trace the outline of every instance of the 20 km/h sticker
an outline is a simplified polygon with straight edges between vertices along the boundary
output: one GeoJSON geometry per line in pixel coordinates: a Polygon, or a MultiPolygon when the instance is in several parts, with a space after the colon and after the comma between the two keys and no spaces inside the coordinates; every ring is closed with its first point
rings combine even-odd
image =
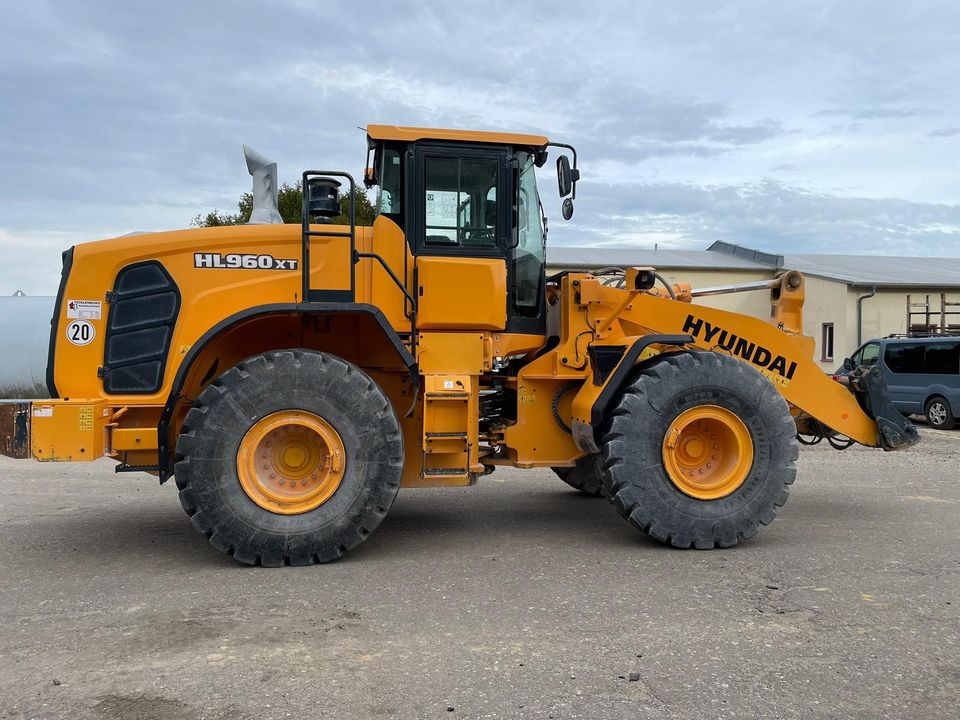
{"type": "Polygon", "coordinates": [[[96,332],[94,326],[89,322],[85,320],[75,320],[68,325],[66,329],[66,334],[69,341],[74,345],[83,346],[89,344],[95,338],[96,332]]]}

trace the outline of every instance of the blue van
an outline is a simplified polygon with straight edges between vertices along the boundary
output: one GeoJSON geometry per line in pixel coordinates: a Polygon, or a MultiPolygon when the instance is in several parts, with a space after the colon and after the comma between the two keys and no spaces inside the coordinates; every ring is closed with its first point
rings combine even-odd
{"type": "Polygon", "coordinates": [[[860,365],[880,365],[893,405],[903,414],[924,414],[930,426],[940,429],[951,429],[960,415],[960,336],[905,337],[890,336],[871,340],[865,343],[849,358],[845,360],[840,374],[847,374],[860,365]]]}

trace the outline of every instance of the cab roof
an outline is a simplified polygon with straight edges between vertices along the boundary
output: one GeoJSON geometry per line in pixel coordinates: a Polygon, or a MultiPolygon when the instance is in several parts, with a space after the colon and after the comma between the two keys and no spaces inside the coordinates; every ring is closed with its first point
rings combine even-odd
{"type": "Polygon", "coordinates": [[[422,140],[442,140],[466,142],[517,145],[537,147],[543,147],[549,142],[548,138],[540,135],[513,133],[427,128],[372,124],[367,126],[367,134],[371,140],[410,142],[422,140]]]}

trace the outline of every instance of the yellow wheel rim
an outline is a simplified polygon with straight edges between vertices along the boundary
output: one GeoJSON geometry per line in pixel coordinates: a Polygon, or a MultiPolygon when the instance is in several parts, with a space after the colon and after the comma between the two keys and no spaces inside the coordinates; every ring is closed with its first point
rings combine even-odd
{"type": "Polygon", "coordinates": [[[667,475],[676,487],[689,496],[702,500],[712,500],[728,496],[742,485],[752,468],[754,456],[753,444],[748,428],[736,414],[720,406],[702,405],[683,411],[670,424],[663,441],[662,456],[667,475]]]}
{"type": "Polygon", "coordinates": [[[241,441],[237,458],[237,468],[240,484],[250,499],[264,509],[281,514],[297,514],[310,511],[324,503],[336,492],[343,478],[345,465],[345,448],[339,435],[329,423],[315,414],[298,410],[288,410],[275,413],[263,418],[252,426],[241,441]]]}

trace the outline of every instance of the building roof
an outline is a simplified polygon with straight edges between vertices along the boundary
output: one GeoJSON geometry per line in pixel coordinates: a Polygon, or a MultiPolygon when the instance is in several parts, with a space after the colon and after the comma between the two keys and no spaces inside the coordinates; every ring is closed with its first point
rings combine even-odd
{"type": "Polygon", "coordinates": [[[547,251],[547,265],[552,268],[576,268],[593,269],[607,267],[650,266],[663,269],[763,270],[774,272],[785,270],[797,270],[805,274],[863,287],[918,288],[960,288],[960,258],[814,254],[791,254],[777,255],[718,241],[704,251],[666,250],[651,248],[613,248],[549,247],[547,251]]]}
{"type": "Polygon", "coordinates": [[[581,268],[585,269],[611,267],[650,266],[666,269],[729,269],[770,271],[772,266],[747,258],[715,252],[645,248],[603,248],[548,246],[546,256],[546,264],[551,268],[581,268]]]}
{"type": "Polygon", "coordinates": [[[912,257],[818,254],[784,255],[784,268],[800,271],[805,274],[844,282],[850,285],[886,287],[935,288],[960,287],[960,258],[912,257]]]}
{"type": "Polygon", "coordinates": [[[960,258],[823,254],[801,254],[771,255],[733,244],[717,241],[706,250],[739,257],[750,257],[771,263],[774,267],[799,271],[805,274],[843,282],[850,285],[869,287],[888,287],[931,288],[960,287],[960,258]]]}
{"type": "Polygon", "coordinates": [[[374,140],[381,140],[407,142],[422,140],[444,140],[468,142],[518,145],[540,147],[546,145],[549,141],[547,137],[538,135],[516,133],[476,131],[453,129],[442,129],[371,124],[367,126],[367,135],[374,140]]]}

